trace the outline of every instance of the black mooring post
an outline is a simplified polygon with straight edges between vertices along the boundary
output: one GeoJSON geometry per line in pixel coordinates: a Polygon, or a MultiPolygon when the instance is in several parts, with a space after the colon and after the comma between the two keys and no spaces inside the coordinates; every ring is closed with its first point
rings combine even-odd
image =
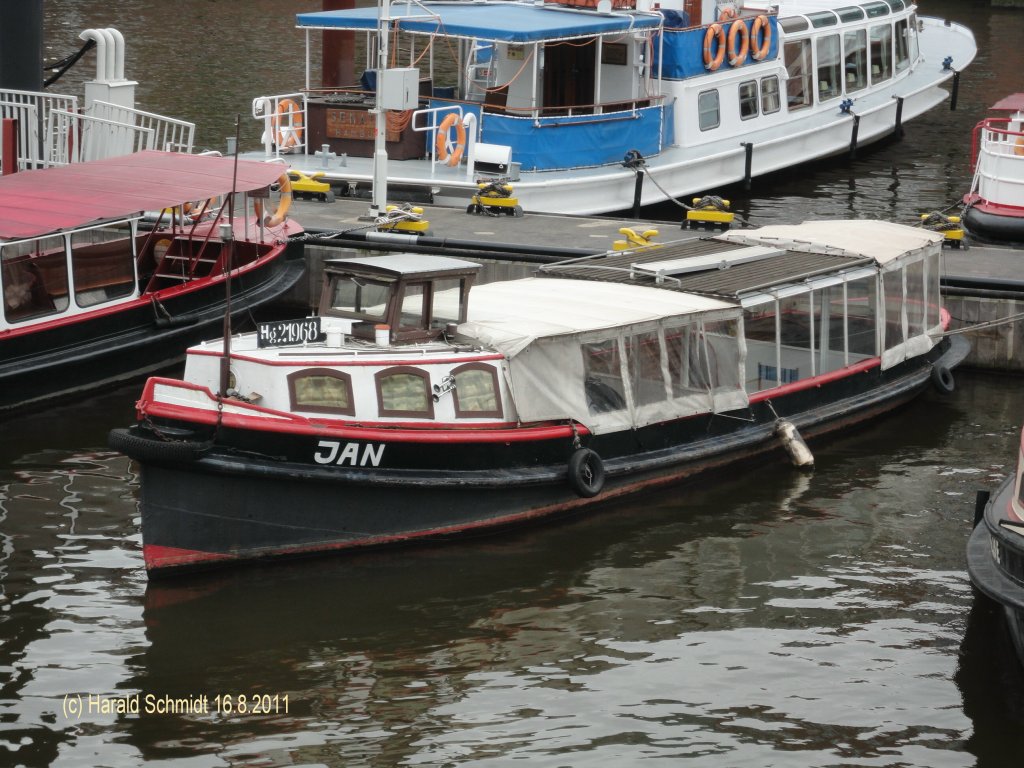
{"type": "Polygon", "coordinates": [[[898,139],[903,139],[904,133],[902,126],[902,116],[904,101],[904,97],[896,97],[897,99],[896,119],[894,129],[894,136],[898,139]]]}
{"type": "Polygon", "coordinates": [[[753,142],[742,142],[745,152],[744,188],[744,189],[749,192],[751,188],[752,163],[753,142]]]}
{"type": "Polygon", "coordinates": [[[860,116],[858,115],[853,115],[853,128],[852,126],[849,154],[850,160],[855,159],[857,147],[860,116]]]}
{"type": "Polygon", "coordinates": [[[960,79],[960,71],[954,71],[953,77],[953,81],[950,104],[950,111],[955,111],[957,107],[958,94],[960,79]]]}
{"type": "Polygon", "coordinates": [[[635,169],[635,181],[634,196],[632,212],[632,219],[640,219],[640,212],[644,173],[642,168],[637,167],[635,169]]]}

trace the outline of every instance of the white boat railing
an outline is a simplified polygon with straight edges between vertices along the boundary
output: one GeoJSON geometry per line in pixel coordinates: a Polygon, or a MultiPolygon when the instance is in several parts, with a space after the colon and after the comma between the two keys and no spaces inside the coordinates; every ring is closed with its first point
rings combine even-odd
{"type": "Polygon", "coordinates": [[[0,89],[0,101],[4,105],[0,110],[1,117],[18,119],[20,148],[19,166],[21,170],[47,165],[50,153],[45,142],[47,124],[52,110],[62,110],[73,113],[78,111],[78,100],[75,96],[10,89],[0,89]]]}
{"type": "Polygon", "coordinates": [[[196,125],[190,122],[167,117],[153,113],[96,100],[92,103],[87,111],[89,116],[122,124],[133,125],[137,128],[153,131],[153,148],[168,151],[192,153],[196,125]]]}
{"type": "Polygon", "coordinates": [[[255,97],[252,103],[252,117],[263,122],[263,133],[261,139],[267,156],[280,157],[284,154],[305,153],[306,147],[306,127],[308,123],[305,94],[300,92],[280,95],[255,97]]]}
{"type": "Polygon", "coordinates": [[[1003,117],[982,121],[977,128],[976,143],[976,165],[970,193],[976,193],[986,201],[1005,205],[1024,206],[1024,133],[1019,122],[1013,123],[1003,117]]]}
{"type": "MultiPolygon", "coordinates": [[[[414,110],[409,124],[412,131],[429,133],[430,145],[436,147],[438,131],[443,120],[438,120],[438,116],[442,113],[453,113],[458,116],[458,120],[464,127],[466,144],[464,148],[464,155],[467,159],[467,176],[471,177],[473,173],[471,160],[477,140],[476,124],[477,120],[475,113],[464,114],[461,105],[447,105],[439,107],[414,110]],[[424,122],[428,117],[430,122],[424,122]]],[[[433,173],[438,161],[436,151],[431,151],[431,172],[433,173]]]]}
{"type": "Polygon", "coordinates": [[[47,145],[51,152],[48,162],[52,165],[61,165],[125,155],[146,149],[154,149],[156,131],[152,128],[52,109],[47,128],[47,145]]]}

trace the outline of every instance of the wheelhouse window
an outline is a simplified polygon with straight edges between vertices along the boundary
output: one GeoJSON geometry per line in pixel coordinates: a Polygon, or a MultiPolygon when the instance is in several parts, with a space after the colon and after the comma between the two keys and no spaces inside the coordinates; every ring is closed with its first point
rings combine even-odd
{"type": "Polygon", "coordinates": [[[758,116],[759,112],[758,105],[758,91],[757,82],[752,80],[740,83],[738,88],[739,90],[739,101],[740,115],[741,119],[749,119],[758,116]]]}
{"type": "Polygon", "coordinates": [[[892,77],[892,27],[888,24],[873,26],[870,31],[871,49],[871,75],[872,83],[882,82],[892,77]]]}
{"type": "Polygon", "coordinates": [[[590,413],[601,413],[626,409],[625,387],[622,378],[619,350],[617,338],[582,344],[585,395],[590,413]]]}
{"type": "Polygon", "coordinates": [[[422,283],[407,284],[402,293],[399,315],[399,329],[402,330],[426,328],[426,290],[427,286],[422,283]]]}
{"type": "Polygon", "coordinates": [[[412,367],[401,366],[377,372],[375,378],[378,400],[379,415],[383,417],[402,417],[433,418],[433,401],[430,389],[429,376],[425,371],[412,367]]]}
{"type": "Polygon", "coordinates": [[[839,96],[842,92],[841,69],[840,39],[838,34],[820,37],[817,42],[817,69],[819,101],[825,101],[839,96]]]}
{"type": "Polygon", "coordinates": [[[69,283],[68,264],[64,238],[57,236],[7,243],[0,247],[0,281],[2,285],[4,316],[7,321],[13,323],[62,312],[69,308],[69,283]]]}
{"type": "Polygon", "coordinates": [[[771,114],[779,111],[781,107],[779,80],[778,76],[773,75],[761,78],[761,109],[764,114],[771,114]]]}
{"type": "Polygon", "coordinates": [[[720,100],[718,90],[711,90],[700,93],[698,97],[698,114],[700,131],[704,131],[716,128],[720,125],[720,100]]]}
{"type": "Polygon", "coordinates": [[[336,414],[354,416],[354,407],[350,374],[322,367],[294,372],[287,377],[290,401],[293,410],[336,414]]]}
{"type": "Polygon", "coordinates": [[[124,228],[106,228],[102,227],[73,233],[70,238],[73,281],[75,293],[75,303],[80,307],[89,307],[132,295],[136,290],[135,257],[133,250],[134,240],[124,228]]]}
{"type": "Polygon", "coordinates": [[[631,393],[636,406],[648,405],[666,400],[666,390],[661,363],[661,349],[658,331],[647,332],[626,336],[624,341],[631,393]]]}
{"type": "Polygon", "coordinates": [[[345,276],[335,280],[333,294],[331,298],[331,310],[347,313],[372,321],[384,320],[387,309],[387,304],[392,286],[392,282],[374,280],[363,277],[345,276]]]}
{"type": "Polygon", "coordinates": [[[465,296],[464,279],[436,279],[434,282],[431,306],[431,316],[430,327],[436,329],[444,329],[449,323],[460,323],[463,316],[463,303],[465,296]]]}
{"type": "Polygon", "coordinates": [[[787,104],[790,112],[808,107],[812,104],[812,93],[811,88],[812,68],[811,45],[809,40],[800,40],[785,43],[784,50],[785,61],[787,72],[787,104]]]}
{"type": "Polygon", "coordinates": [[[494,366],[478,363],[468,363],[454,369],[451,374],[454,380],[455,388],[453,393],[456,418],[469,418],[502,417],[503,413],[499,396],[498,375],[494,366]]]}
{"type": "Polygon", "coordinates": [[[868,59],[867,36],[866,30],[847,31],[844,35],[844,51],[845,87],[847,93],[855,92],[866,87],[868,83],[868,59]]]}

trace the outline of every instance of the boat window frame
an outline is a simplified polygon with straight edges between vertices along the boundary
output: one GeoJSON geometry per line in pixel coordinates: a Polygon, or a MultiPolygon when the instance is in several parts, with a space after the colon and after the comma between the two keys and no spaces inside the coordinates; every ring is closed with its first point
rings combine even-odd
{"type": "Polygon", "coordinates": [[[737,87],[739,111],[741,120],[748,120],[756,118],[760,115],[760,92],[758,81],[755,79],[740,82],[737,87]],[[744,96],[743,90],[745,86],[754,90],[752,96],[744,96]],[[753,111],[744,114],[745,105],[748,110],[751,106],[753,111]]]}
{"type": "Polygon", "coordinates": [[[894,73],[893,48],[893,29],[890,23],[869,26],[869,55],[871,83],[873,85],[891,80],[894,73]],[[877,50],[880,55],[879,73],[877,78],[874,71],[876,64],[875,32],[880,30],[883,32],[883,37],[877,41],[879,44],[877,50]],[[883,48],[882,43],[887,40],[888,45],[883,48]]]}
{"type": "MultiPolygon", "coordinates": [[[[70,249],[68,233],[51,233],[43,236],[0,242],[0,292],[4,321],[12,326],[68,314],[74,306],[72,298],[73,288],[70,258],[70,249]],[[40,280],[38,260],[42,258],[51,259],[55,262],[61,261],[56,257],[63,252],[63,274],[66,291],[64,298],[64,306],[59,306],[50,291],[43,288],[53,308],[43,308],[39,311],[19,316],[15,312],[21,305],[16,307],[10,306],[7,291],[16,283],[4,276],[10,274],[10,262],[16,260],[25,261],[27,267],[35,267],[24,271],[31,279],[28,285],[36,284],[40,280]],[[49,240],[59,241],[62,247],[39,250],[39,244],[49,240]],[[26,247],[30,242],[37,245],[28,252],[8,256],[5,251],[20,251],[16,246],[26,247]]],[[[36,303],[36,296],[30,300],[36,303]]]]}
{"type": "Polygon", "coordinates": [[[830,10],[825,10],[806,14],[807,19],[809,20],[813,28],[818,29],[831,26],[835,26],[839,24],[839,20],[836,14],[830,10]]]}
{"type": "Polygon", "coordinates": [[[819,104],[839,97],[843,94],[844,64],[841,35],[837,32],[833,34],[822,35],[816,38],[815,45],[815,79],[817,86],[816,92],[819,104]],[[821,61],[823,57],[822,50],[823,45],[830,42],[835,46],[832,52],[834,59],[831,65],[822,65],[821,61]],[[831,81],[822,79],[823,69],[831,69],[832,77],[831,81]],[[830,83],[827,93],[822,91],[822,83],[830,83]]]}
{"type": "Polygon", "coordinates": [[[761,113],[765,115],[778,113],[781,109],[782,103],[781,96],[782,94],[780,80],[778,75],[773,74],[765,76],[760,79],[761,105],[761,113]],[[773,88],[766,88],[766,83],[773,80],[773,88]],[[768,105],[770,99],[774,99],[772,109],[768,105]]]}
{"type": "Polygon", "coordinates": [[[906,5],[903,0],[884,0],[889,6],[892,12],[895,13],[902,11],[906,9],[906,5]]]}
{"type": "Polygon", "coordinates": [[[868,18],[871,19],[879,18],[890,14],[891,10],[890,6],[882,0],[876,0],[873,2],[866,3],[861,6],[866,13],[868,18]]]}
{"type": "Polygon", "coordinates": [[[716,88],[698,92],[697,104],[698,108],[697,113],[699,130],[703,132],[713,130],[721,126],[721,100],[719,90],[716,88]],[[711,97],[712,95],[714,99],[714,106],[713,110],[706,108],[704,102],[706,97],[711,97]],[[714,114],[714,124],[705,124],[705,115],[714,114]]]}
{"type": "Polygon", "coordinates": [[[909,19],[904,18],[896,21],[893,30],[893,65],[894,73],[898,74],[908,69],[911,63],[910,44],[910,34],[909,19]]]}
{"type": "Polygon", "coordinates": [[[814,70],[813,50],[809,37],[785,42],[783,48],[783,63],[786,70],[786,96],[787,112],[793,112],[811,107],[814,102],[814,92],[813,88],[814,70]],[[790,84],[801,86],[800,91],[791,91],[790,84]],[[804,66],[802,74],[794,74],[800,65],[804,66]],[[790,52],[798,49],[797,54],[790,59],[790,52]]]}
{"type": "Polygon", "coordinates": [[[351,377],[349,373],[326,367],[315,367],[302,369],[289,373],[286,377],[288,388],[290,410],[315,413],[323,413],[350,416],[355,416],[355,400],[351,377]],[[324,377],[343,382],[347,388],[349,404],[347,408],[331,406],[304,405],[298,402],[298,395],[296,387],[297,382],[305,378],[312,378],[314,377],[324,377]]]}
{"type": "Polygon", "coordinates": [[[785,33],[795,33],[809,30],[811,27],[810,23],[805,16],[787,16],[778,19],[778,25],[785,33]]]}
{"type": "Polygon", "coordinates": [[[494,365],[475,361],[462,364],[452,369],[449,374],[456,385],[452,391],[454,411],[456,418],[492,418],[501,419],[504,415],[498,371],[494,365]],[[467,410],[462,408],[459,393],[457,377],[461,374],[470,371],[482,371],[490,373],[496,409],[490,410],[467,410]]]}
{"type": "MultiPolygon", "coordinates": [[[[66,244],[69,261],[69,274],[70,278],[69,295],[73,295],[74,305],[81,309],[93,310],[109,304],[137,296],[139,291],[137,219],[123,219],[107,222],[93,226],[76,229],[66,233],[66,244]],[[80,251],[84,247],[109,243],[123,243],[128,246],[127,261],[131,274],[131,279],[113,285],[123,285],[128,288],[120,293],[109,295],[88,303],[83,303],[82,298],[83,291],[80,287],[79,274],[76,267],[76,249],[80,251]],[[128,225],[128,234],[100,243],[80,243],[76,246],[75,240],[77,236],[98,230],[111,230],[123,225],[128,225]]],[[[106,292],[111,286],[107,286],[102,288],[106,292]]]]}
{"type": "Polygon", "coordinates": [[[404,365],[397,365],[382,369],[374,373],[374,383],[377,399],[378,413],[379,417],[388,417],[434,419],[434,411],[430,375],[428,371],[414,366],[404,365]],[[401,409],[388,409],[384,407],[384,399],[382,385],[382,380],[395,375],[410,375],[420,379],[423,384],[423,391],[426,407],[425,411],[401,409]]]}
{"type": "Polygon", "coordinates": [[[843,22],[852,22],[864,20],[866,15],[863,9],[857,6],[849,6],[835,9],[835,12],[843,22]]]}
{"type": "Polygon", "coordinates": [[[868,42],[868,28],[845,30],[843,37],[844,92],[849,93],[855,93],[868,87],[870,67],[870,50],[868,42]],[[859,58],[853,61],[854,70],[854,87],[850,87],[849,76],[851,74],[848,70],[851,65],[850,57],[859,54],[859,58]],[[859,38],[857,47],[848,47],[848,40],[852,38],[859,38]]]}

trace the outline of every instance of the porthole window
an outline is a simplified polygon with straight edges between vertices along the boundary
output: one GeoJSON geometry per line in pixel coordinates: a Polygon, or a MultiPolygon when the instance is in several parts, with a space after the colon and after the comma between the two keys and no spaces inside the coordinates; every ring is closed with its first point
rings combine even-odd
{"type": "Polygon", "coordinates": [[[454,402],[456,418],[502,417],[502,410],[499,394],[497,371],[493,366],[477,363],[468,363],[453,369],[452,374],[455,381],[454,402]]]}
{"type": "Polygon", "coordinates": [[[413,367],[401,366],[384,370],[375,374],[375,378],[380,416],[400,417],[433,418],[433,402],[430,390],[429,375],[424,371],[413,367]]]}
{"type": "Polygon", "coordinates": [[[325,368],[316,368],[299,371],[288,375],[289,394],[292,410],[329,413],[354,416],[351,380],[349,374],[325,368]]]}
{"type": "Polygon", "coordinates": [[[698,94],[698,106],[699,126],[701,131],[704,131],[716,128],[720,125],[720,107],[719,92],[715,89],[698,94]]]}

